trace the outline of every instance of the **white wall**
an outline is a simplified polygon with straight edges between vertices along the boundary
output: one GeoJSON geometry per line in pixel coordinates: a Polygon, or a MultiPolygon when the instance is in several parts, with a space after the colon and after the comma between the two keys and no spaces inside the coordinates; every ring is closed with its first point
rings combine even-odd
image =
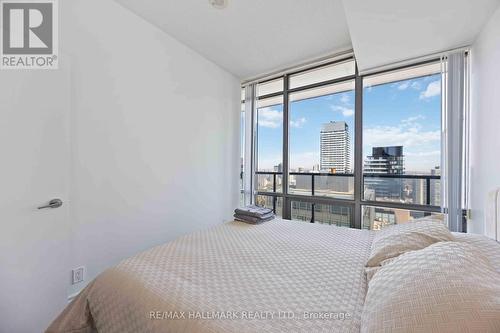
{"type": "Polygon", "coordinates": [[[485,234],[494,238],[494,223],[488,213],[488,206],[492,202],[488,198],[488,193],[500,186],[500,69],[500,8],[498,8],[478,36],[472,47],[472,70],[471,85],[472,89],[471,106],[471,132],[472,136],[471,153],[472,170],[471,175],[471,196],[472,220],[467,227],[470,232],[485,234]]]}
{"type": "MultiPolygon", "coordinates": [[[[182,234],[230,220],[238,199],[239,125],[239,80],[113,1],[92,0],[62,1],[61,48],[72,57],[73,138],[72,199],[72,267],[87,266],[87,281],[111,265],[128,256],[173,239],[182,234]]],[[[77,291],[82,286],[73,286],[68,292],[77,291]]]]}
{"type": "MultiPolygon", "coordinates": [[[[67,296],[79,290],[100,272],[127,257],[195,230],[206,228],[232,219],[232,210],[238,205],[240,83],[238,79],[118,4],[111,0],[74,0],[59,1],[60,21],[60,63],[70,63],[69,93],[59,90],[65,99],[69,96],[67,111],[70,115],[70,198],[63,207],[69,207],[69,227],[63,230],[54,224],[44,224],[43,233],[51,236],[46,243],[62,239],[59,248],[51,254],[42,253],[31,256],[44,255],[44,260],[56,263],[57,269],[48,270],[26,261],[17,263],[28,275],[39,277],[33,285],[23,284],[20,278],[8,298],[0,295],[0,308],[22,307],[22,312],[0,323],[0,332],[42,332],[67,301],[67,296]],[[87,272],[85,283],[70,285],[70,269],[85,265],[87,272]],[[38,297],[55,282],[62,292],[38,297]],[[33,296],[28,300],[18,289],[33,296]]],[[[13,253],[19,253],[23,244],[8,248],[13,253]]],[[[20,111],[27,113],[41,111],[31,106],[20,111]]],[[[14,98],[7,90],[1,97],[14,98]]],[[[57,89],[48,79],[43,83],[57,89]]],[[[14,226],[19,221],[8,221],[14,226]]]]}

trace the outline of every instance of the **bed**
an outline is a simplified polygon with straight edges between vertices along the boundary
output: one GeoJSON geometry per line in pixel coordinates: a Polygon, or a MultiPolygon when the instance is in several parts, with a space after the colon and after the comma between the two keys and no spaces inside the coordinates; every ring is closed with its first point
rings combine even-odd
{"type": "MultiPolygon", "coordinates": [[[[181,237],[174,241],[154,248],[127,259],[102,273],[83,290],[50,326],[47,332],[291,332],[360,332],[362,313],[368,286],[365,265],[369,257],[375,232],[369,231],[276,219],[259,225],[231,222],[181,237]]],[[[456,234],[456,242],[468,242],[488,253],[500,273],[500,245],[483,237],[456,234]]]]}

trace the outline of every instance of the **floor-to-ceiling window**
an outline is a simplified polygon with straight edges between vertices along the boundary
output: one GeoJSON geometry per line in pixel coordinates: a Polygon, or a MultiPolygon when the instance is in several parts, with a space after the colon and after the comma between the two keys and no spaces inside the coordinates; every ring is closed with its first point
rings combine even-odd
{"type": "Polygon", "coordinates": [[[279,78],[257,84],[256,92],[257,96],[256,107],[256,170],[255,179],[257,191],[264,194],[256,196],[255,200],[258,205],[266,207],[272,208],[278,216],[282,216],[282,198],[274,195],[263,195],[267,193],[274,194],[283,192],[283,131],[284,127],[283,120],[283,93],[284,83],[283,78],[279,78]]]}
{"type": "Polygon", "coordinates": [[[257,83],[255,103],[255,203],[272,208],[283,218],[303,221],[361,228],[378,229],[390,224],[403,223],[417,217],[432,215],[440,217],[441,194],[441,79],[441,68],[439,60],[405,68],[362,76],[357,74],[355,59],[347,58],[304,70],[294,71],[257,83]]]}
{"type": "Polygon", "coordinates": [[[441,140],[442,96],[441,92],[442,80],[440,61],[415,66],[363,77],[363,136],[363,200],[372,204],[363,206],[363,228],[379,229],[387,225],[406,222],[414,218],[438,213],[441,200],[440,192],[441,158],[441,140]],[[396,209],[395,204],[415,209],[396,209]],[[388,204],[388,206],[378,205],[374,202],[388,204]]]}
{"type": "Polygon", "coordinates": [[[354,80],[344,82],[296,92],[289,95],[289,181],[288,192],[292,194],[331,197],[345,199],[354,199],[354,158],[353,154],[354,132],[354,80]]]}
{"type": "Polygon", "coordinates": [[[355,80],[355,63],[351,58],[337,63],[290,75],[289,77],[288,112],[289,116],[288,129],[288,193],[290,197],[290,217],[296,220],[350,227],[352,223],[352,202],[354,198],[354,158],[355,80]],[[310,200],[304,200],[306,196],[310,200]]]}
{"type": "Polygon", "coordinates": [[[258,83],[256,89],[256,165],[255,180],[257,192],[255,202],[260,205],[273,208],[278,215],[302,221],[351,226],[353,218],[354,182],[354,144],[355,62],[351,57],[340,61],[309,69],[292,73],[258,83]]]}

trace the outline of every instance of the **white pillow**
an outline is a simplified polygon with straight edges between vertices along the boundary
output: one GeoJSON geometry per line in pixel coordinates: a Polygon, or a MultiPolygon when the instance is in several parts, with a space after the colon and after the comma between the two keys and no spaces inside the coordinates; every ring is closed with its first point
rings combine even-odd
{"type": "Polygon", "coordinates": [[[424,249],[403,254],[388,264],[381,267],[370,282],[362,315],[361,332],[500,332],[500,274],[494,270],[487,259],[471,245],[457,242],[439,242],[424,249]]]}
{"type": "Polygon", "coordinates": [[[389,226],[381,230],[376,232],[373,241],[370,256],[366,264],[367,267],[375,267],[380,265],[382,261],[399,256],[401,254],[410,251],[419,250],[440,241],[453,241],[454,237],[443,223],[439,220],[425,218],[421,219],[417,219],[411,222],[389,226]]]}

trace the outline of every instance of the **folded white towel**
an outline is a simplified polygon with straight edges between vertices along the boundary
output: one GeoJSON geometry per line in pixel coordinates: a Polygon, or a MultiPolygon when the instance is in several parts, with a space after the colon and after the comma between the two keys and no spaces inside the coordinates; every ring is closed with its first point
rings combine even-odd
{"type": "Polygon", "coordinates": [[[242,208],[238,208],[235,210],[235,214],[249,216],[258,217],[262,217],[272,213],[272,209],[257,206],[253,205],[252,205],[247,206],[242,208]]]}
{"type": "Polygon", "coordinates": [[[272,214],[265,218],[260,218],[236,214],[234,216],[235,220],[247,223],[256,224],[269,221],[274,219],[276,215],[272,214]]]}

